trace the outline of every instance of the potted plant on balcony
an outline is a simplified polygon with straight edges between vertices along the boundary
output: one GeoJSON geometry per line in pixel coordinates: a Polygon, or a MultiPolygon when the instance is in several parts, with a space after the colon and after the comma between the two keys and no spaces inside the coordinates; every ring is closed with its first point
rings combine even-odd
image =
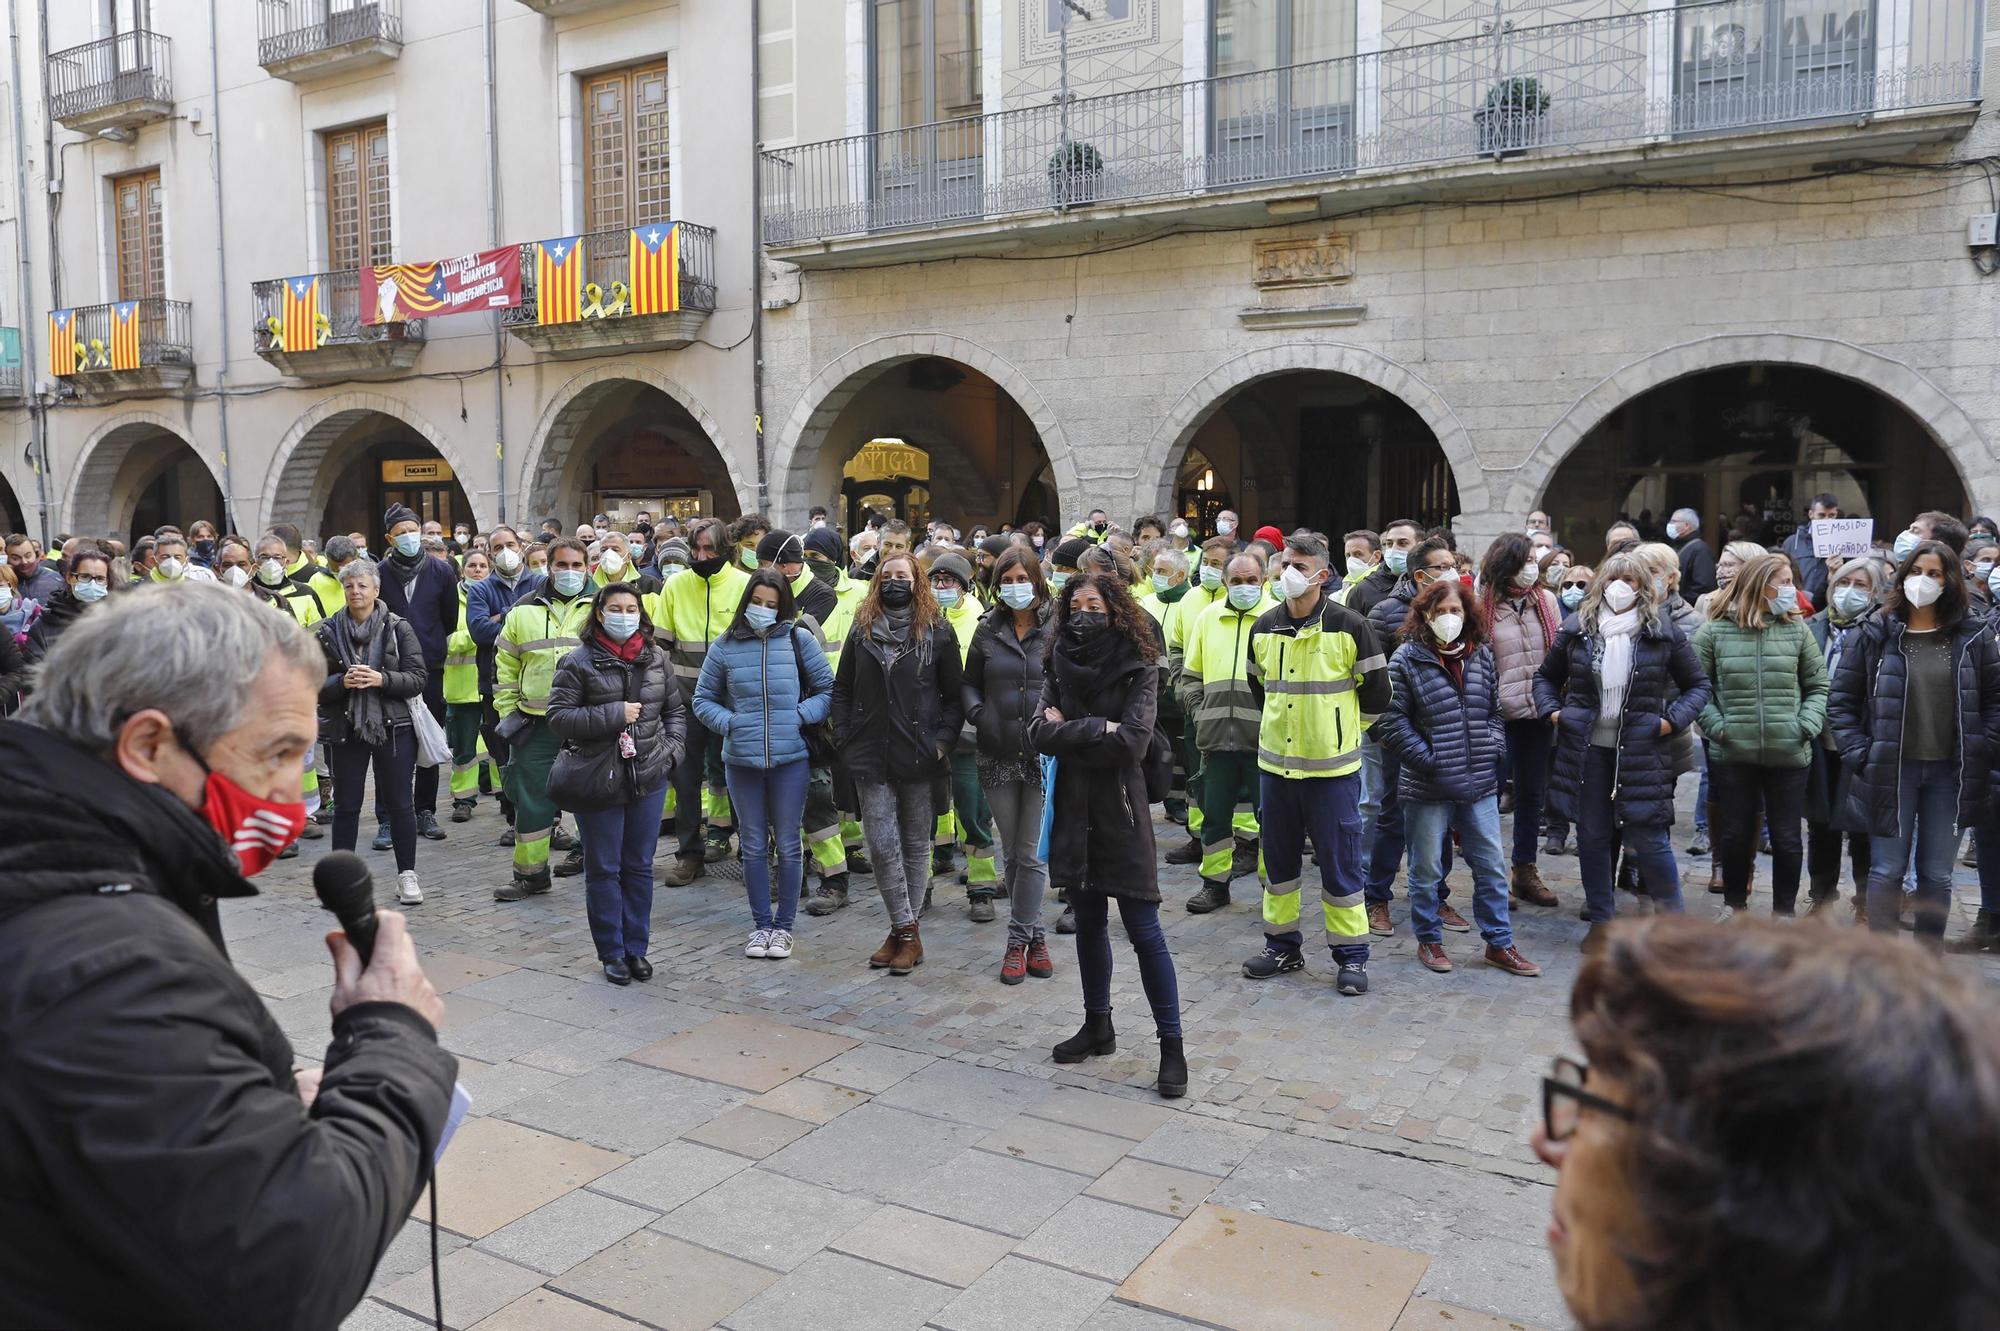
{"type": "Polygon", "coordinates": [[[1509,77],[1498,82],[1488,93],[1483,107],[1473,113],[1478,129],[1479,153],[1500,156],[1517,155],[1540,143],[1551,96],[1533,77],[1509,77]]]}
{"type": "Polygon", "coordinates": [[[1095,198],[1104,163],[1101,153],[1090,143],[1072,139],[1064,143],[1049,159],[1047,169],[1055,202],[1058,206],[1088,202],[1095,198]]]}

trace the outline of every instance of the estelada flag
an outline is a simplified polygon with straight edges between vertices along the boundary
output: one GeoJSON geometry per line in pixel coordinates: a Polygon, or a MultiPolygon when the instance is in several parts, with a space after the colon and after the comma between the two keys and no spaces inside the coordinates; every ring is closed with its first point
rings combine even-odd
{"type": "Polygon", "coordinates": [[[579,321],[582,280],[582,246],[580,237],[573,236],[538,241],[536,262],[537,324],[546,325],[579,321]]]}
{"type": "Polygon", "coordinates": [[[140,368],[140,322],[137,316],[138,301],[118,302],[114,307],[114,319],[111,343],[111,369],[116,370],[135,370],[140,368]]]}
{"type": "Polygon", "coordinates": [[[291,354],[316,349],[319,282],[317,274],[285,279],[283,285],[281,350],[291,354]]]}
{"type": "Polygon", "coordinates": [[[678,308],[678,224],[655,224],[633,229],[630,234],[630,287],[633,315],[675,312],[678,308]]]}
{"type": "Polygon", "coordinates": [[[75,309],[59,309],[49,313],[50,354],[49,367],[52,375],[65,377],[75,374],[77,367],[75,325],[75,309]]]}

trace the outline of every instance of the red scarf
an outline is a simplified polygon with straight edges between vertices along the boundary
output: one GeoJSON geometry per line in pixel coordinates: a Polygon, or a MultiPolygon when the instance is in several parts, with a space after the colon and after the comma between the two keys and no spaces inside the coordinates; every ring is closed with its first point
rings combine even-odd
{"type": "Polygon", "coordinates": [[[1467,644],[1461,639],[1448,647],[1432,639],[1430,646],[1448,672],[1460,692],[1464,691],[1464,664],[1467,653],[1467,644]]]}
{"type": "Polygon", "coordinates": [[[608,635],[600,625],[596,630],[595,637],[598,644],[626,663],[634,661],[645,645],[643,633],[635,632],[622,643],[617,642],[608,635]]]}

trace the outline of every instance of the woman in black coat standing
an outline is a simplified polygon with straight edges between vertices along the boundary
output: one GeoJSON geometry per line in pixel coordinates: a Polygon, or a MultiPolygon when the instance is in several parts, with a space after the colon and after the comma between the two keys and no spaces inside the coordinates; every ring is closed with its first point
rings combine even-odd
{"type": "Polygon", "coordinates": [[[1679,875],[1669,839],[1673,818],[1675,763],[1670,736],[1692,724],[1713,693],[1690,644],[1669,618],[1648,566],[1632,553],[1607,556],[1577,611],[1563,624],[1535,679],[1536,712],[1557,728],[1557,748],[1550,790],[1550,808],[1576,825],[1578,858],[1591,928],[1583,943],[1586,952],[1602,945],[1601,929],[1614,918],[1614,835],[1620,831],[1659,910],[1682,910],[1679,875]],[[1679,687],[1680,695],[1668,701],[1670,683],[1679,687]]]}
{"type": "Polygon", "coordinates": [[[1028,735],[1037,750],[1056,759],[1047,860],[1056,886],[1066,892],[1075,914],[1077,947],[1085,1010],[1084,1027],[1052,1050],[1055,1062],[1070,1063],[1116,1051],[1110,992],[1112,960],[1108,926],[1109,899],[1116,898],[1126,934],[1132,943],[1160,1041],[1159,1093],[1168,1099],[1185,1095],[1187,1080],[1176,974],[1159,919],[1157,865],[1144,766],[1155,733],[1159,651],[1152,624],[1116,576],[1088,572],[1071,578],[1057,595],[1056,630],[1048,659],[1040,714],[1029,722],[1028,735]]]}
{"type": "Polygon", "coordinates": [[[653,643],[652,627],[636,582],[608,583],[597,592],[581,642],[557,663],[545,720],[563,746],[548,777],[551,800],[574,813],[585,851],[586,918],[607,980],[619,986],[654,975],[647,957],[654,888],[653,863],[668,782],[686,747],[686,707],[664,652],[653,643]]]}

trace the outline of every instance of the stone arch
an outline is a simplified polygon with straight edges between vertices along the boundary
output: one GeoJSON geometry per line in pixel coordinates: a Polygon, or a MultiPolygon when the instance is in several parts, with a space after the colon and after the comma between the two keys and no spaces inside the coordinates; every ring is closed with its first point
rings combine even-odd
{"type": "Polygon", "coordinates": [[[1506,512],[1518,515],[1532,511],[1562,464],[1585,438],[1615,410],[1649,390],[1692,374],[1764,362],[1814,368],[1867,386],[1900,406],[1932,436],[1957,472],[1968,497],[1992,499],[1991,487],[1982,494],[1972,481],[1991,472],[1992,449],[1971,419],[1943,390],[1911,366],[1890,356],[1833,338],[1766,332],[1713,335],[1670,347],[1632,362],[1594,385],[1555,422],[1517,468],[1506,512]]]}
{"type": "Polygon", "coordinates": [[[659,391],[684,409],[700,428],[744,512],[755,508],[756,480],[743,474],[735,451],[728,446],[719,420],[685,385],[648,365],[626,362],[585,370],[565,383],[544,408],[522,467],[517,494],[522,495],[518,520],[531,524],[556,510],[580,430],[597,401],[620,385],[641,384],[659,391]]]}
{"type": "Polygon", "coordinates": [[[820,447],[839,415],[859,391],[892,366],[929,356],[955,361],[981,373],[1009,395],[1033,425],[1056,485],[1062,513],[1080,511],[1084,500],[1073,453],[1057,417],[1044,396],[1022,371],[995,353],[969,340],[944,333],[916,333],[880,337],[857,345],[820,370],[807,385],[779,434],[769,460],[775,521],[801,523],[814,499],[812,488],[820,447]]]}
{"type": "MultiPolygon", "coordinates": [[[[1318,371],[1342,374],[1367,383],[1397,397],[1426,423],[1452,470],[1464,512],[1484,511],[1489,502],[1485,473],[1466,429],[1441,394],[1405,366],[1368,349],[1341,343],[1303,342],[1279,344],[1243,353],[1217,367],[1188,388],[1174,403],[1148,445],[1140,476],[1155,476],[1154,506],[1172,503],[1174,479],[1183,453],[1202,425],[1238,391],[1261,380],[1293,372],[1318,371]]],[[[1260,466],[1258,480],[1265,484],[1278,478],[1264,476],[1260,466]]]]}
{"type": "MultiPolygon", "coordinates": [[[[132,521],[145,485],[119,484],[134,450],[149,439],[166,435],[201,461],[227,502],[227,488],[218,466],[191,439],[186,425],[150,411],[122,412],[99,427],[83,445],[65,490],[57,526],[80,532],[125,534],[132,521]]],[[[163,468],[155,467],[149,481],[163,468]]],[[[226,515],[218,513],[215,518],[219,523],[226,515]]]]}
{"type": "Polygon", "coordinates": [[[472,516],[482,531],[493,521],[496,496],[492,490],[475,488],[464,457],[447,436],[406,403],[376,392],[349,391],[324,398],[301,416],[286,433],[269,464],[261,494],[260,530],[278,522],[291,522],[310,534],[316,534],[339,469],[326,466],[329,455],[352,427],[371,414],[388,415],[418,433],[449,464],[475,510],[472,516]]]}

